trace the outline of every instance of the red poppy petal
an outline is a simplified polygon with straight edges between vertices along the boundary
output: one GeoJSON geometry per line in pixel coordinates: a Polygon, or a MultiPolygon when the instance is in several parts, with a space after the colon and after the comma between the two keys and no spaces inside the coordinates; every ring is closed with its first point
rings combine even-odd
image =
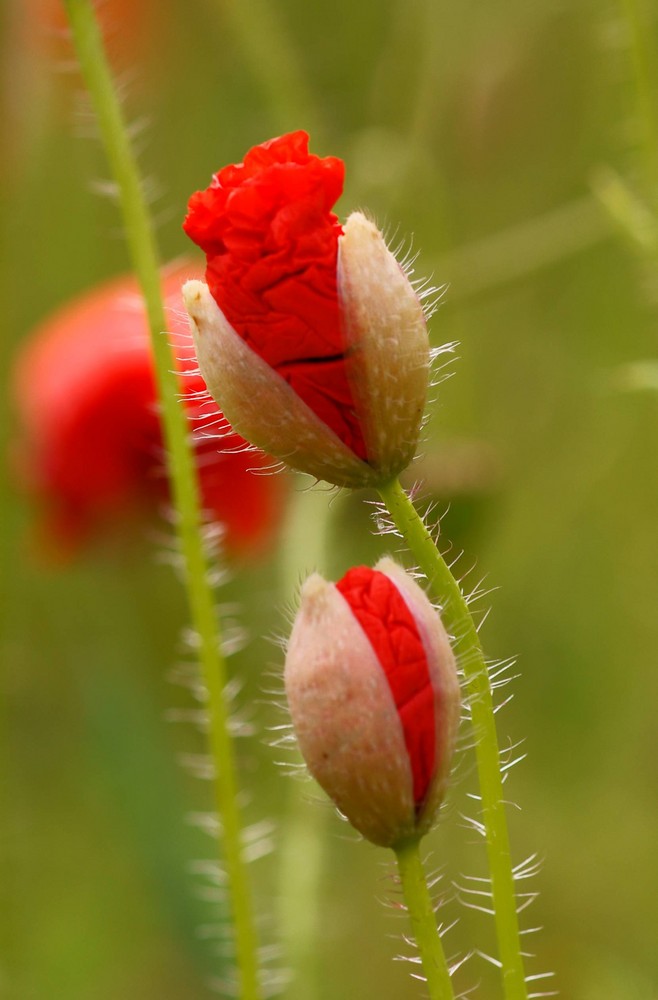
{"type": "Polygon", "coordinates": [[[385,673],[401,722],[412,771],[414,800],[417,812],[421,808],[434,773],[436,748],[435,694],[432,686],[425,649],[414,617],[400,593],[387,575],[364,566],[352,568],[336,585],[368,638],[385,673]]]}
{"type": "Polygon", "coordinates": [[[308,134],[299,131],[266,142],[248,152],[242,164],[226,166],[214,176],[210,187],[192,196],[183,229],[207,254],[206,279],[212,295],[233,328],[263,360],[288,380],[301,399],[362,460],[368,456],[346,371],[344,334],[341,325],[336,272],[340,224],[331,209],[343,190],[344,164],[335,157],[320,158],[308,153],[308,134]],[[303,377],[291,379],[284,370],[293,362],[307,365],[303,377]],[[331,358],[331,366],[316,368],[316,361],[331,358]]]}

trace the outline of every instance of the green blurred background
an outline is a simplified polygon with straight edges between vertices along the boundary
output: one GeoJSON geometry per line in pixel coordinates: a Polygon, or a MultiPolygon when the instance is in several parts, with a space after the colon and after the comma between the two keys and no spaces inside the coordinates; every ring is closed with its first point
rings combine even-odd
{"type": "MultiPolygon", "coordinates": [[[[524,926],[544,928],[529,939],[530,973],[555,969],[555,979],[535,984],[576,1000],[656,1000],[658,996],[658,689],[657,260],[653,244],[640,253],[592,191],[615,203],[611,168],[652,205],[658,185],[650,127],[655,121],[656,5],[630,2],[439,3],[434,0],[364,0],[313,5],[297,0],[162,0],[154,5],[108,3],[117,69],[125,79],[129,119],[148,119],[140,140],[142,166],[159,194],[154,206],[164,260],[189,251],[180,225],[188,196],[255,143],[300,126],[310,130],[313,151],[345,158],[348,184],[338,211],[366,208],[395,241],[421,251],[416,270],[449,287],[430,326],[434,345],[460,341],[454,377],[437,388],[421,466],[426,498],[438,501],[444,542],[466,552],[458,566],[496,587],[483,636],[489,654],[520,658],[514,700],[499,716],[503,741],[525,739],[528,757],[509,778],[515,862],[536,851],[544,863],[524,926]],[[638,91],[636,65],[648,67],[638,91]]],[[[179,657],[186,614],[182,589],[162,561],[157,522],[120,542],[100,543],[62,567],[39,559],[29,536],[34,513],[6,473],[0,527],[3,554],[2,659],[3,800],[0,995],[11,1000],[139,1000],[204,997],[225,971],[206,927],[216,916],[208,880],[189,872],[194,859],[212,856],[212,841],[189,820],[207,805],[208,788],[179,768],[178,755],[202,749],[192,730],[166,720],[188,697],[167,678],[179,657]]],[[[252,642],[230,662],[245,684],[239,703],[252,705],[257,734],[239,742],[248,821],[273,820],[272,851],[251,869],[267,942],[278,913],[289,937],[280,965],[295,963],[304,977],[284,995],[305,1000],[420,997],[423,990],[392,957],[403,950],[404,921],[381,903],[392,894],[385,853],[352,838],[328,807],[309,804],[275,764],[283,754],[267,745],[267,727],[278,724],[281,652],[267,637],[285,632],[295,585],[309,568],[335,574],[391,548],[391,539],[372,539],[364,498],[304,492],[299,480],[280,539],[265,559],[235,567],[221,597],[235,605],[252,642]]],[[[52,36],[46,2],[6,0],[2,10],[2,234],[3,372],[30,328],[71,296],[128,267],[116,205],[91,190],[108,172],[75,78],[60,72],[67,53],[52,36]]],[[[465,874],[483,875],[482,849],[460,819],[472,781],[467,757],[444,822],[427,840],[434,867],[444,867],[446,891],[465,874]]],[[[444,912],[461,920],[445,944],[449,954],[492,948],[490,919],[451,900],[444,912]]],[[[459,974],[462,988],[479,982],[475,996],[499,997],[496,973],[476,954],[459,974]]],[[[4,449],[17,434],[7,391],[2,390],[4,449]]]]}

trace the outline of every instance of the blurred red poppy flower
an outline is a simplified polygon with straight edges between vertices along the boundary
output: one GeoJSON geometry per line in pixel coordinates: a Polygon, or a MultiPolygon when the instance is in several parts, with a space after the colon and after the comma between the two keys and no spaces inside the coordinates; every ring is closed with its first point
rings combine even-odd
{"type": "Polygon", "coordinates": [[[192,195],[183,229],[207,255],[206,286],[196,281],[189,284],[184,299],[193,322],[200,367],[209,389],[235,428],[249,440],[299,469],[340,485],[371,485],[393,478],[413,458],[427,392],[429,345],[423,309],[415,291],[375,226],[360,213],[351,214],[343,227],[331,209],[343,190],[344,164],[335,157],[321,158],[308,152],[309,135],[300,130],[253,147],[241,163],[225,167],[213,176],[211,186],[192,195]]]}
{"type": "MultiPolygon", "coordinates": [[[[130,275],[107,282],[62,308],[34,332],[17,355],[13,376],[13,390],[21,431],[12,451],[19,478],[41,504],[45,537],[59,552],[70,550],[107,528],[154,507],[168,497],[153,363],[145,312],[136,280],[130,275]]],[[[180,294],[181,282],[199,272],[197,266],[186,263],[169,270],[162,276],[166,313],[186,409],[195,435],[195,450],[203,504],[209,516],[225,525],[225,547],[234,553],[257,550],[269,540],[281,512],[283,484],[280,477],[256,473],[271,461],[261,453],[247,452],[244,440],[231,432],[219,441],[217,432],[226,424],[200,379],[180,294]]]]}

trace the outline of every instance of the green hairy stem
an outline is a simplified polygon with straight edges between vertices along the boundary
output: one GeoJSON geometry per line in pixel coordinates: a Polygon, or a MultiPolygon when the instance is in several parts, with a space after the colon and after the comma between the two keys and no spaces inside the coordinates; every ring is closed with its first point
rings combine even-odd
{"type": "Polygon", "coordinates": [[[221,650],[219,627],[209,576],[209,566],[204,547],[197,475],[190,446],[187,419],[178,397],[179,391],[171,350],[164,333],[166,326],[161,293],[157,246],[143,193],[141,181],[90,0],[64,0],[80,64],[93,102],[104,146],[117,186],[129,250],[145,303],[157,376],[173,501],[176,513],[176,528],[184,566],[184,579],[193,627],[199,638],[198,659],[207,694],[210,751],[215,767],[215,803],[221,824],[223,852],[221,861],[226,871],[234,929],[241,1000],[259,1000],[261,994],[258,975],[257,944],[248,878],[242,856],[240,815],[237,803],[236,761],[228,727],[228,709],[224,695],[227,673],[221,650]]]}
{"type": "Polygon", "coordinates": [[[450,975],[436,923],[434,911],[420,857],[418,840],[412,840],[396,847],[395,851],[404,899],[421,960],[430,1000],[453,1000],[454,995],[450,975]]]}
{"type": "Polygon", "coordinates": [[[464,673],[466,692],[469,702],[474,733],[483,822],[485,832],[499,955],[505,1000],[528,1000],[521,948],[514,884],[504,800],[500,758],[491,688],[486,664],[476,627],[458,583],[445,562],[412,502],[397,479],[379,488],[380,495],[421,570],[427,578],[431,597],[441,605],[443,622],[452,639],[453,650],[464,673]]]}

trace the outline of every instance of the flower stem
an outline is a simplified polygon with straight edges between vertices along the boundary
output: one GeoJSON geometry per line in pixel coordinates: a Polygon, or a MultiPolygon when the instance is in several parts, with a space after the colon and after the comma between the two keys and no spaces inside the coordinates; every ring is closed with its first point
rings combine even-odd
{"type": "Polygon", "coordinates": [[[655,213],[658,208],[658,107],[656,95],[656,86],[658,78],[654,31],[651,17],[652,13],[650,6],[640,0],[620,0],[621,10],[628,32],[635,93],[635,116],[638,129],[642,170],[650,204],[655,213]]]}
{"type": "Polygon", "coordinates": [[[528,1000],[522,957],[508,832],[505,812],[501,770],[492,694],[487,668],[476,627],[458,583],[454,578],[412,502],[397,479],[379,488],[379,493],[420,568],[427,578],[431,595],[441,604],[443,622],[453,638],[453,648],[464,673],[476,742],[476,754],[494,910],[501,972],[506,1000],[528,1000]]]}
{"type": "Polygon", "coordinates": [[[184,576],[193,627],[197,633],[199,662],[206,691],[210,727],[209,743],[215,771],[215,802],[221,822],[224,866],[227,874],[234,929],[239,980],[242,1000],[257,1000],[260,996],[256,937],[249,884],[242,854],[235,757],[228,727],[228,709],[224,695],[226,672],[203,539],[197,476],[189,441],[187,418],[178,398],[179,390],[172,353],[165,334],[166,326],[162,300],[156,242],[137,167],[90,0],[64,0],[79,60],[94,106],[106,152],[117,187],[130,255],[144,298],[153,349],[167,452],[168,469],[177,517],[176,528],[184,566],[184,576]]]}
{"type": "MultiPolygon", "coordinates": [[[[279,887],[278,930],[284,949],[286,963],[295,973],[286,990],[286,1000],[317,1000],[322,984],[317,942],[322,939],[324,914],[323,883],[326,869],[328,809],[308,808],[308,791],[306,785],[296,781],[289,781],[284,832],[279,855],[279,887]]],[[[297,601],[300,580],[319,567],[326,566],[330,551],[330,533],[331,508],[316,491],[302,490],[299,485],[290,498],[281,550],[281,588],[285,601],[297,601]]],[[[302,762],[301,754],[295,760],[302,762]]]]}
{"type": "Polygon", "coordinates": [[[263,98],[269,107],[271,117],[276,129],[282,133],[290,130],[291,122],[297,123],[295,127],[304,127],[315,135],[324,131],[317,106],[306,79],[297,49],[288,35],[281,5],[271,0],[251,0],[247,3],[230,0],[212,0],[211,6],[218,16],[225,45],[225,23],[233,31],[243,60],[262,90],[263,98]]]}
{"type": "Polygon", "coordinates": [[[414,839],[394,848],[396,856],[404,898],[421,960],[431,1000],[450,1000],[454,997],[450,975],[436,923],[434,911],[420,856],[418,839],[414,839]]]}

